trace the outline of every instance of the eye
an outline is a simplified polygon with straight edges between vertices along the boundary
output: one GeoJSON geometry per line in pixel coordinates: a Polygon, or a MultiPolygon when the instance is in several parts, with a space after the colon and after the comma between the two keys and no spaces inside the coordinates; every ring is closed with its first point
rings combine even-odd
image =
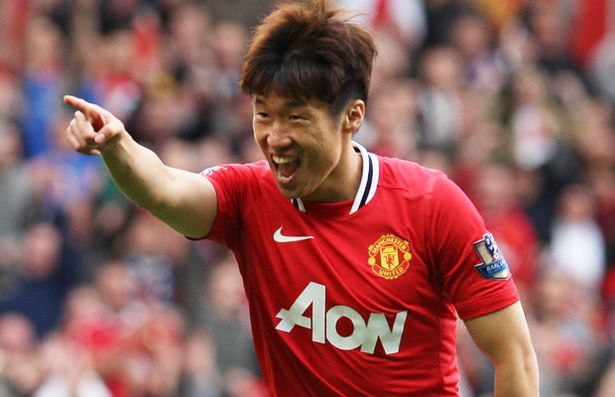
{"type": "Polygon", "coordinates": [[[306,118],[302,116],[296,114],[292,114],[290,115],[289,115],[288,119],[292,121],[305,120],[306,120],[306,118]]]}
{"type": "Polygon", "coordinates": [[[255,115],[257,118],[268,118],[269,116],[269,114],[265,112],[256,112],[255,115]]]}

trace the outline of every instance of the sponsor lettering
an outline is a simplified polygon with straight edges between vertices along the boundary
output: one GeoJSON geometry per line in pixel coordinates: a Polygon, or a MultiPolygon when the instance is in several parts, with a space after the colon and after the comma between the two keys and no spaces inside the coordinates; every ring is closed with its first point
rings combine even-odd
{"type": "Polygon", "coordinates": [[[354,309],[348,306],[340,305],[332,307],[326,310],[326,287],[320,283],[310,282],[297,298],[289,309],[281,309],[275,316],[281,320],[277,325],[276,329],[283,332],[290,332],[297,326],[312,330],[312,342],[324,344],[328,343],[342,350],[351,350],[359,348],[361,352],[373,354],[379,339],[386,354],[393,354],[399,352],[401,340],[407,316],[407,311],[397,312],[392,328],[383,313],[371,313],[367,321],[354,309]],[[350,320],[354,328],[350,335],[344,336],[339,334],[336,328],[338,321],[343,318],[350,320]],[[311,317],[303,315],[311,305],[311,317]]]}

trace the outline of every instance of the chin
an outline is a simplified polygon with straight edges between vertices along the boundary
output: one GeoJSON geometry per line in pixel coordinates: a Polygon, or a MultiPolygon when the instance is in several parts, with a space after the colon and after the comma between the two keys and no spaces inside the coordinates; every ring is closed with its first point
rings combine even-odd
{"type": "Polygon", "coordinates": [[[289,199],[297,198],[301,197],[300,196],[297,191],[290,189],[288,189],[278,183],[276,183],[278,189],[282,195],[289,199]]]}
{"type": "Polygon", "coordinates": [[[289,199],[300,199],[305,197],[309,194],[305,189],[301,189],[293,188],[289,186],[284,186],[278,183],[277,184],[278,189],[282,195],[289,199]]]}

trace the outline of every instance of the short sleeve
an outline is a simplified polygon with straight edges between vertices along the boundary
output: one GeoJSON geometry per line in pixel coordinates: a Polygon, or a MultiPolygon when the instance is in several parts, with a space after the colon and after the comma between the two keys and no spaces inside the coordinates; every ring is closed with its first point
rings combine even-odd
{"type": "Polygon", "coordinates": [[[505,259],[500,253],[494,236],[486,229],[484,222],[476,208],[464,192],[444,175],[440,174],[434,184],[432,192],[432,207],[427,221],[430,226],[429,234],[438,282],[445,293],[451,301],[462,319],[467,319],[487,314],[499,310],[516,302],[519,296],[505,259]]]}
{"type": "Polygon", "coordinates": [[[227,165],[221,165],[209,168],[199,173],[208,179],[214,187],[216,193],[217,205],[217,213],[211,231],[205,238],[224,244],[230,247],[233,241],[237,241],[238,233],[241,227],[241,220],[242,206],[245,202],[243,198],[243,192],[245,192],[245,186],[249,179],[248,176],[249,170],[246,166],[238,164],[231,164],[227,165]]]}

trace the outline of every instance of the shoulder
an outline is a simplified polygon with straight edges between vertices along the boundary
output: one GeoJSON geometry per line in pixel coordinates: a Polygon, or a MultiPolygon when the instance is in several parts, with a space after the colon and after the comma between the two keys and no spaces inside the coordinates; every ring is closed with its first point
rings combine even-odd
{"type": "Polygon", "coordinates": [[[469,218],[476,219],[480,218],[475,206],[464,191],[442,171],[428,168],[412,161],[383,157],[379,157],[380,169],[380,187],[390,194],[401,195],[407,200],[423,203],[426,216],[432,222],[442,221],[455,224],[459,218],[469,218]]]}
{"type": "Polygon", "coordinates": [[[263,195],[270,195],[272,191],[276,189],[269,166],[265,160],[249,163],[222,164],[205,169],[200,174],[208,179],[213,185],[217,195],[219,202],[224,201],[233,202],[237,204],[244,202],[251,202],[257,197],[263,195]]]}
{"type": "Polygon", "coordinates": [[[444,183],[445,184],[452,183],[444,172],[434,169],[428,168],[415,162],[394,158],[378,156],[380,167],[380,183],[382,187],[400,189],[410,191],[415,193],[432,194],[437,185],[444,183]]]}

